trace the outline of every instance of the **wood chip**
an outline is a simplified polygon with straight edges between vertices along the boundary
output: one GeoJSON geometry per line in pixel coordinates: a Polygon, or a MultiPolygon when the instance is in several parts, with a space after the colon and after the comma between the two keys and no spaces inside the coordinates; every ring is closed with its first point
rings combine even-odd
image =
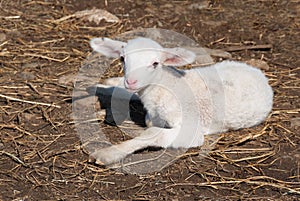
{"type": "Polygon", "coordinates": [[[220,49],[216,49],[204,48],[206,52],[212,56],[218,57],[226,59],[231,59],[232,57],[232,55],[230,53],[220,49]]]}
{"type": "Polygon", "coordinates": [[[101,9],[97,9],[93,8],[94,9],[88,10],[79,11],[74,14],[76,18],[81,18],[90,22],[94,22],[97,24],[99,24],[102,19],[103,19],[108,22],[119,22],[120,20],[118,17],[105,10],[101,9]]]}

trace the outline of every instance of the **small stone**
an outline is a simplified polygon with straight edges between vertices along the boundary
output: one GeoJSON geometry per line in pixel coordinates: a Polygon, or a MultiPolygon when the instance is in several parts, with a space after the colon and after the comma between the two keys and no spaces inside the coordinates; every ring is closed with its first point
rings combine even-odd
{"type": "Polygon", "coordinates": [[[251,59],[245,62],[247,63],[247,64],[260,69],[265,70],[269,70],[270,68],[268,64],[264,61],[257,59],[251,59]]]}
{"type": "Polygon", "coordinates": [[[21,32],[16,29],[12,29],[11,31],[7,32],[8,39],[9,38],[13,38],[14,39],[18,38],[22,36],[21,32]]]}
{"type": "Polygon", "coordinates": [[[229,22],[222,20],[217,21],[213,21],[207,20],[209,21],[202,21],[202,23],[208,25],[208,26],[217,27],[227,24],[229,22]]]}
{"type": "Polygon", "coordinates": [[[291,124],[291,127],[296,128],[296,129],[300,127],[300,117],[298,118],[293,118],[290,120],[291,124]]]}
{"type": "Polygon", "coordinates": [[[21,72],[17,74],[17,76],[24,80],[31,80],[35,79],[36,76],[32,73],[30,72],[21,72]]]}
{"type": "Polygon", "coordinates": [[[75,82],[76,78],[77,75],[75,74],[71,74],[69,75],[65,75],[60,77],[58,81],[60,85],[61,84],[66,85],[71,85],[75,82]]]}
{"type": "Polygon", "coordinates": [[[6,34],[2,33],[0,33],[0,42],[1,42],[5,41],[7,37],[6,38],[6,34]]]}
{"type": "Polygon", "coordinates": [[[4,149],[4,145],[1,141],[0,144],[0,150],[4,149]]]}
{"type": "Polygon", "coordinates": [[[31,121],[36,118],[36,115],[35,114],[27,113],[23,113],[23,116],[26,121],[31,121]]]}
{"type": "Polygon", "coordinates": [[[192,4],[187,8],[191,9],[195,9],[200,10],[205,9],[209,7],[209,1],[201,1],[203,2],[195,3],[192,4]]]}
{"type": "Polygon", "coordinates": [[[27,63],[23,65],[22,64],[22,68],[35,68],[39,67],[39,64],[36,62],[32,62],[34,63],[27,63]]]}

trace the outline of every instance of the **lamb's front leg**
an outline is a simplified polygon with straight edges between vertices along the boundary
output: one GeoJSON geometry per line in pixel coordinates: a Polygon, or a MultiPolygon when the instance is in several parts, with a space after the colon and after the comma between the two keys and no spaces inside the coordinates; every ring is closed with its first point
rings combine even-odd
{"type": "MultiPolygon", "coordinates": [[[[121,97],[125,95],[125,97],[132,96],[132,93],[127,92],[124,87],[123,80],[124,82],[124,78],[122,77],[114,77],[112,78],[106,79],[103,84],[97,84],[86,89],[87,90],[89,94],[95,95],[99,97],[99,100],[105,108],[105,105],[110,105],[111,99],[112,96],[115,89],[119,90],[113,95],[118,96],[120,96],[121,97]],[[104,101],[104,105],[103,103],[104,101]]],[[[114,97],[120,99],[122,99],[118,97],[114,97]]]]}
{"type": "Polygon", "coordinates": [[[138,150],[149,147],[161,147],[166,148],[170,146],[175,139],[181,128],[174,128],[168,129],[156,127],[151,127],[147,129],[139,136],[130,140],[122,142],[122,143],[98,150],[97,150],[91,154],[91,158],[95,159],[96,163],[103,165],[107,165],[118,162],[125,158],[128,155],[133,153],[138,150]]]}
{"type": "Polygon", "coordinates": [[[120,86],[112,86],[117,85],[125,79],[121,77],[112,78],[108,79],[104,82],[106,84],[98,84],[87,89],[90,94],[97,96],[99,101],[101,105],[101,109],[106,109],[106,115],[105,119],[106,123],[113,125],[120,125],[124,120],[129,118],[136,123],[140,125],[144,126],[145,124],[143,120],[146,113],[146,111],[139,97],[135,94],[127,91],[124,87],[124,85],[120,86]]]}

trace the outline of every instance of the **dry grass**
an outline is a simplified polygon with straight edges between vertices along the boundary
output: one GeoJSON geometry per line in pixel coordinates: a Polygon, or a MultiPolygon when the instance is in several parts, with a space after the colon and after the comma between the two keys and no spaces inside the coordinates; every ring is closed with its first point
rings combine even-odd
{"type": "MultiPolygon", "coordinates": [[[[0,194],[0,198],[7,200],[21,198],[25,200],[69,200],[89,198],[114,199],[139,199],[143,200],[162,199],[186,199],[184,195],[190,195],[197,199],[210,199],[214,197],[233,199],[271,199],[280,197],[285,200],[298,199],[300,194],[300,141],[299,132],[300,104],[299,106],[300,67],[290,62],[292,58],[285,52],[278,52],[276,47],[262,52],[263,58],[271,67],[266,73],[275,92],[274,109],[264,124],[253,128],[220,135],[212,151],[193,149],[173,160],[172,165],[164,168],[160,172],[142,176],[128,175],[104,168],[87,162],[88,156],[81,147],[81,143],[74,129],[73,120],[69,117],[71,113],[71,104],[72,84],[59,84],[58,79],[63,76],[76,73],[89,53],[88,41],[91,37],[102,36],[115,36],[140,25],[152,27],[155,21],[151,21],[153,14],[139,16],[131,18],[123,17],[120,23],[108,23],[102,22],[96,26],[92,23],[87,23],[75,18],[59,21],[64,16],[72,15],[62,2],[40,1],[20,1],[15,4],[3,0],[0,15],[0,75],[0,186],[3,190],[0,194]]],[[[103,124],[105,130],[120,140],[126,139],[120,130],[103,124]]],[[[181,31],[200,40],[202,36],[194,36],[198,29],[187,26],[181,31]]],[[[246,51],[243,56],[247,57],[255,46],[229,49],[246,51]]],[[[215,38],[211,44],[215,48],[227,47],[223,43],[215,38]]],[[[111,69],[106,76],[115,75],[121,73],[116,69],[111,69]]],[[[281,41],[280,37],[274,36],[275,40],[281,41]]],[[[221,11],[220,7],[216,7],[216,12],[221,11]]],[[[232,55],[238,59],[239,53],[232,55]]],[[[186,23],[179,20],[176,24],[186,23]]],[[[172,28],[166,24],[166,28],[172,28]]],[[[183,7],[187,5],[183,2],[183,7]]]]}

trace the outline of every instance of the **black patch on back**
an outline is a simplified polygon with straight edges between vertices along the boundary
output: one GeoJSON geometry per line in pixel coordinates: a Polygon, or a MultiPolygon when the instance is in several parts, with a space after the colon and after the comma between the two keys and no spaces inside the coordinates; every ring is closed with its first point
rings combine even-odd
{"type": "Polygon", "coordinates": [[[165,71],[170,73],[174,76],[180,78],[180,77],[184,77],[186,74],[186,72],[182,70],[176,68],[172,66],[163,66],[162,69],[165,70],[165,71]]]}

